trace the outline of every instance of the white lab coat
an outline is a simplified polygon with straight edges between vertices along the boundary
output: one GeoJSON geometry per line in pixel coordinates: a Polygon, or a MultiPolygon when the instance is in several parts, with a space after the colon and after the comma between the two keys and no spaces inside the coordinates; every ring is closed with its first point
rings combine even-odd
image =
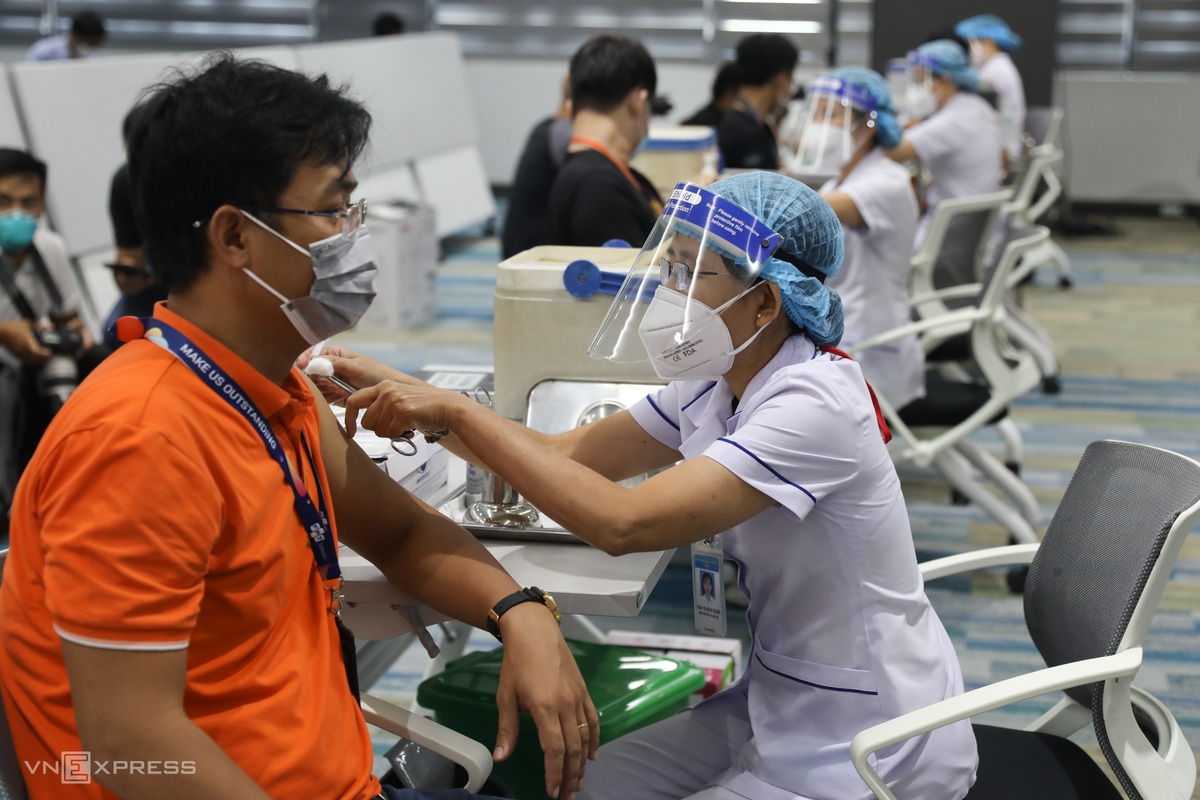
{"type": "Polygon", "coordinates": [[[999,117],[1003,141],[1012,163],[1016,163],[1021,154],[1023,133],[1025,128],[1026,104],[1022,78],[1009,55],[1002,51],[992,56],[979,67],[978,72],[981,84],[989,85],[996,92],[999,117]]]}
{"type": "MultiPolygon", "coordinates": [[[[865,800],[872,796],[849,762],[849,742],[860,730],[962,692],[962,678],[951,642],[925,594],[917,566],[905,504],[858,364],[818,351],[804,335],[790,337],[770,363],[750,382],[736,411],[726,382],[676,381],[634,406],[630,412],[647,433],[690,458],[707,456],[777,502],[772,507],[723,534],[725,553],[739,564],[739,585],[750,599],[748,618],[754,641],[746,672],[738,683],[696,707],[602,747],[597,763],[587,768],[583,798],[620,800],[687,797],[717,787],[749,799],[831,798],[865,800]]],[[[973,781],[978,758],[971,726],[965,721],[881,752],[876,767],[900,797],[963,798],[973,781]]]]}
{"type": "MultiPolygon", "coordinates": [[[[876,147],[857,164],[843,182],[835,179],[822,186],[821,193],[842,192],[852,199],[866,226],[845,229],[845,256],[839,273],[826,283],[841,295],[845,315],[844,332],[840,347],[845,350],[872,337],[911,322],[909,302],[910,255],[920,215],[908,170],[887,158],[881,149],[876,147]]],[[[910,335],[855,355],[867,379],[897,410],[924,395],[924,351],[915,335],[910,335]]]]}
{"type": "Polygon", "coordinates": [[[928,207],[933,208],[939,200],[987,194],[998,190],[1002,174],[1001,156],[1002,144],[997,113],[988,103],[976,94],[960,91],[953,94],[942,108],[905,132],[904,138],[912,144],[923,166],[932,174],[932,184],[927,195],[928,207]]]}

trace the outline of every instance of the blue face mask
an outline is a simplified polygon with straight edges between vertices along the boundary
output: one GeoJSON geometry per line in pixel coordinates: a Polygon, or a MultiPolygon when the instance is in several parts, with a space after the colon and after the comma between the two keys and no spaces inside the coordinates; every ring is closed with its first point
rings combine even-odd
{"type": "Polygon", "coordinates": [[[0,252],[22,252],[30,246],[37,227],[37,217],[20,210],[13,210],[0,215],[0,252]]]}

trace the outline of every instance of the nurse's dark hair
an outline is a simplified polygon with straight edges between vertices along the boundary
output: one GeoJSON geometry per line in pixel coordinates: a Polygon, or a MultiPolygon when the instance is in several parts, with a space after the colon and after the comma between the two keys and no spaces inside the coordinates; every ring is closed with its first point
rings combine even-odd
{"type": "Polygon", "coordinates": [[[7,177],[13,175],[27,175],[39,178],[43,194],[46,187],[47,165],[26,151],[12,148],[0,148],[0,177],[7,177]]]}
{"type": "Polygon", "coordinates": [[[656,65],[645,47],[638,40],[607,34],[602,34],[593,37],[583,44],[571,58],[569,69],[573,115],[584,109],[604,113],[613,110],[635,89],[645,89],[653,98],[657,85],[656,65]]]}
{"type": "Polygon", "coordinates": [[[792,73],[799,61],[799,52],[793,43],[781,35],[760,33],[748,36],[739,41],[736,50],[736,62],[741,84],[753,86],[762,86],[781,73],[792,73]]]}
{"type": "Polygon", "coordinates": [[[323,75],[307,76],[259,60],[240,60],[228,53],[217,53],[192,72],[179,71],[167,82],[148,88],[131,114],[128,133],[130,178],[137,210],[144,224],[146,256],[164,287],[170,292],[186,291],[208,267],[207,221],[221,205],[276,205],[302,164],[335,165],[349,170],[366,146],[372,117],[363,105],[323,75]]]}

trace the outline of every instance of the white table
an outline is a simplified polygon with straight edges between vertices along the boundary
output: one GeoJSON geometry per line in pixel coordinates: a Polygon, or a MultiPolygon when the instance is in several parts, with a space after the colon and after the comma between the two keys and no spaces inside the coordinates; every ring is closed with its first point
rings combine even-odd
{"type": "MultiPolygon", "coordinates": [[[[563,615],[588,615],[632,617],[638,614],[671,558],[673,550],[615,556],[583,544],[536,543],[493,540],[484,542],[488,550],[521,586],[537,586],[553,595],[563,615]]],[[[343,546],[339,554],[346,598],[343,619],[358,639],[369,640],[387,639],[413,632],[417,625],[424,627],[447,621],[446,617],[417,602],[389,583],[374,565],[343,546]]],[[[465,478],[464,462],[451,454],[449,485],[440,497],[449,497],[465,478]]],[[[435,507],[441,504],[440,498],[430,498],[435,507]]]]}

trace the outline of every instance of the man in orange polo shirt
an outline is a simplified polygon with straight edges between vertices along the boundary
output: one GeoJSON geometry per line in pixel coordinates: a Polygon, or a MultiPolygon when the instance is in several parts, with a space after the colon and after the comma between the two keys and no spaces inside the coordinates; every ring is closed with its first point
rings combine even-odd
{"type": "Polygon", "coordinates": [[[381,796],[364,721],[348,685],[335,613],[338,579],[336,541],[350,545],[410,595],[456,618],[482,627],[493,608],[505,646],[496,758],[505,758],[515,744],[518,707],[532,710],[546,757],[547,792],[571,797],[599,738],[596,714],[550,610],[535,592],[523,592],[475,539],[391,482],[341,431],[325,403],[292,363],[309,343],[352,326],[370,301],[374,267],[362,206],[350,204],[353,162],[366,144],[370,118],[364,108],[325,80],[225,56],[155,89],[140,105],[131,138],[130,174],[145,225],[147,253],[170,296],[150,322],[123,326],[133,340],[85,381],[53,422],[19,486],[11,518],[11,549],[0,593],[0,687],[30,796],[37,798],[310,798],[360,800],[381,796]]]}

